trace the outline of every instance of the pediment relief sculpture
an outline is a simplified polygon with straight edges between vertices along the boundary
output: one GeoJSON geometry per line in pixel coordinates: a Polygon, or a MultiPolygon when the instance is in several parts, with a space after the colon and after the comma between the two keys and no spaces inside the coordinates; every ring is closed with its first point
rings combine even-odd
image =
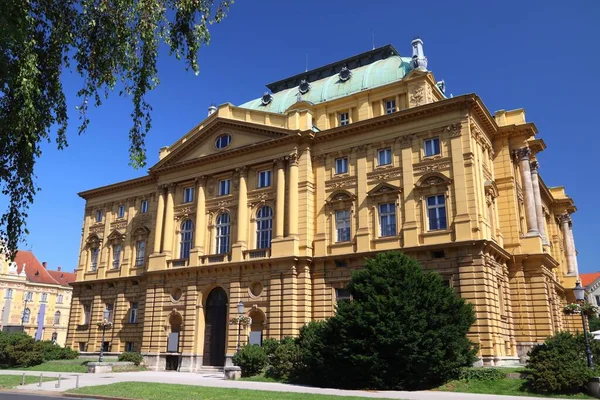
{"type": "Polygon", "coordinates": [[[401,192],[401,188],[395,186],[390,184],[384,183],[380,183],[367,193],[368,198],[379,198],[383,196],[396,196],[401,192]]]}

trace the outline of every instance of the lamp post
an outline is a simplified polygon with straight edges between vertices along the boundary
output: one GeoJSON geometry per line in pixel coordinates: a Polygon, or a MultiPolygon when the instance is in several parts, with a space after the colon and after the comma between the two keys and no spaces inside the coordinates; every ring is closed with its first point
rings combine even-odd
{"type": "Polygon", "coordinates": [[[105,336],[105,332],[108,325],[108,328],[111,324],[111,322],[107,320],[110,316],[110,312],[107,308],[106,310],[105,308],[103,316],[104,317],[101,323],[98,324],[102,327],[102,336],[100,352],[98,361],[103,363],[104,350],[105,336]]]}
{"type": "MultiPolygon", "coordinates": [[[[584,333],[584,334],[588,367],[592,370],[594,368],[593,363],[593,358],[589,343],[587,323],[585,314],[582,309],[581,313],[584,333]]],[[[578,280],[575,287],[573,290],[577,302],[582,306],[585,304],[585,288],[582,287],[580,282],[578,280]]]]}
{"type": "Polygon", "coordinates": [[[237,352],[240,352],[241,348],[241,327],[242,317],[244,313],[244,303],[240,300],[237,306],[238,314],[238,335],[237,352]]]}

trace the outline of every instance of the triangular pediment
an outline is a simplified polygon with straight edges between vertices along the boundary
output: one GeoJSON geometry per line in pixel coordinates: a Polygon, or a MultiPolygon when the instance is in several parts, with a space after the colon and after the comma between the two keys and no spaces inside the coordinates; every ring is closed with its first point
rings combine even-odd
{"type": "Polygon", "coordinates": [[[233,150],[273,141],[289,136],[293,132],[286,129],[221,118],[216,118],[204,125],[200,125],[167,149],[168,154],[150,169],[152,170],[185,162],[216,154],[225,154],[233,150]],[[229,144],[219,147],[217,140],[229,135],[229,144]]]}
{"type": "Polygon", "coordinates": [[[386,194],[396,194],[400,192],[400,188],[397,187],[393,185],[386,183],[380,183],[371,190],[366,194],[370,197],[380,196],[386,194]]]}

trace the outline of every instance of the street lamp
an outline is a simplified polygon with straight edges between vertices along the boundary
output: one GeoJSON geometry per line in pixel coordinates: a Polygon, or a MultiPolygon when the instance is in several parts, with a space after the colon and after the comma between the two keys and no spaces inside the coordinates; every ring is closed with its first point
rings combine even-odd
{"type": "Polygon", "coordinates": [[[241,348],[241,327],[242,317],[244,313],[244,303],[240,300],[237,306],[238,316],[238,335],[237,352],[240,352],[241,348]]]}
{"type": "Polygon", "coordinates": [[[102,327],[102,336],[100,352],[98,361],[103,362],[104,351],[105,335],[106,328],[111,326],[111,322],[109,321],[108,320],[110,316],[110,311],[107,309],[104,310],[103,318],[102,322],[101,322],[97,324],[102,327]]]}
{"type": "MultiPolygon", "coordinates": [[[[589,343],[587,323],[585,314],[582,309],[581,313],[584,333],[586,349],[587,362],[590,369],[594,369],[593,363],[593,359],[592,354],[589,343]]],[[[577,302],[582,306],[585,304],[585,288],[582,287],[580,282],[577,280],[575,288],[573,290],[577,302]]]]}

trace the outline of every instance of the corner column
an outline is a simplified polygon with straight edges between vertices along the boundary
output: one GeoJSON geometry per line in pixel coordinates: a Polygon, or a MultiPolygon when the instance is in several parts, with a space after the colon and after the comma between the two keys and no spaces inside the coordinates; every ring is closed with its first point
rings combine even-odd
{"type": "Polygon", "coordinates": [[[190,257],[191,265],[196,265],[199,256],[204,254],[204,246],[206,226],[205,225],[205,202],[206,204],[205,196],[206,176],[202,176],[195,179],[197,197],[195,222],[194,243],[194,247],[190,253],[190,257]]]}
{"type": "Polygon", "coordinates": [[[157,254],[161,253],[161,245],[162,239],[164,218],[165,198],[165,186],[158,186],[158,205],[157,210],[155,230],[154,243],[153,254],[157,254]]]}
{"type": "Polygon", "coordinates": [[[165,219],[163,239],[163,252],[169,256],[172,254],[173,237],[174,210],[174,202],[173,197],[176,185],[171,183],[168,187],[166,202],[165,219]]]}
{"type": "Polygon", "coordinates": [[[237,241],[232,247],[232,261],[239,261],[243,260],[243,252],[247,247],[247,185],[247,181],[246,183],[248,167],[242,167],[235,170],[239,175],[238,202],[237,219],[237,241]]]}
{"type": "Polygon", "coordinates": [[[288,225],[288,235],[292,237],[298,237],[298,155],[294,153],[289,158],[289,202],[288,225]]]}
{"type": "Polygon", "coordinates": [[[528,231],[526,236],[539,236],[538,226],[536,213],[533,187],[529,159],[531,151],[527,146],[514,151],[515,156],[518,160],[520,167],[520,172],[522,180],[522,186],[526,211],[526,219],[528,231]]]}
{"type": "Polygon", "coordinates": [[[561,228],[563,234],[567,264],[567,275],[575,275],[577,270],[577,264],[574,247],[574,243],[572,235],[572,222],[569,214],[566,213],[558,217],[561,228]]]}
{"type": "Polygon", "coordinates": [[[543,210],[540,187],[539,182],[539,163],[536,161],[532,161],[530,165],[532,185],[533,189],[535,207],[536,213],[537,227],[539,232],[541,236],[543,245],[549,245],[547,238],[545,226],[544,221],[545,220],[543,210]]]}
{"type": "Polygon", "coordinates": [[[283,159],[277,159],[275,161],[277,169],[277,175],[276,214],[275,238],[279,239],[283,237],[284,233],[284,222],[285,190],[285,168],[283,159]]]}

